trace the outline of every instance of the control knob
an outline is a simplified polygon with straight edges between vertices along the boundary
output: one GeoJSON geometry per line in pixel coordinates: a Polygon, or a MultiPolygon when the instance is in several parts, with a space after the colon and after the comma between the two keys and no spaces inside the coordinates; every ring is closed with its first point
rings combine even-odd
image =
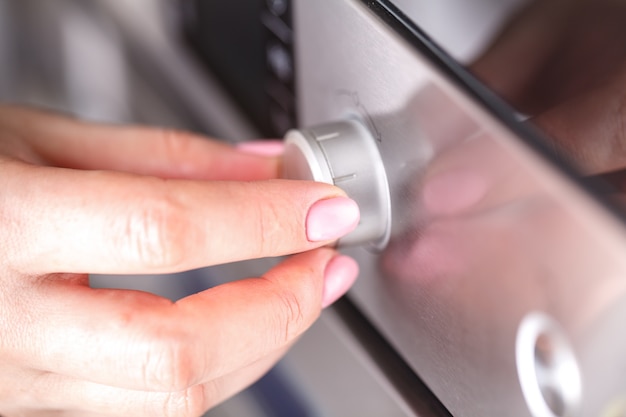
{"type": "Polygon", "coordinates": [[[336,185],[346,192],[349,197],[356,201],[360,208],[361,220],[355,230],[340,240],[339,245],[361,245],[366,244],[375,249],[383,249],[389,238],[391,218],[391,208],[388,181],[376,139],[360,121],[347,119],[298,130],[288,131],[285,138],[285,150],[282,169],[282,177],[288,179],[311,180],[336,185]]]}

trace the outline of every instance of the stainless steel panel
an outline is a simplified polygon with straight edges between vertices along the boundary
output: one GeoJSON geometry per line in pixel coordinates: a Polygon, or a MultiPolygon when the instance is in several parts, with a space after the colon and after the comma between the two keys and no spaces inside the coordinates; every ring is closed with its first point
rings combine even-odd
{"type": "Polygon", "coordinates": [[[296,1],[298,88],[301,124],[315,125],[357,114],[378,138],[392,194],[393,233],[389,246],[378,254],[359,248],[350,251],[361,264],[362,276],[350,296],[455,416],[531,416],[527,399],[536,412],[536,402],[544,400],[553,416],[577,415],[592,416],[606,415],[623,401],[626,339],[618,326],[624,319],[626,279],[626,239],[623,224],[516,137],[506,126],[444,75],[359,0],[296,1]],[[552,343],[561,338],[575,358],[573,379],[579,371],[582,385],[581,397],[567,400],[568,385],[541,385],[542,342],[552,343]],[[556,330],[545,330],[530,351],[535,370],[518,365],[518,356],[523,356],[526,348],[516,347],[521,324],[536,313],[546,317],[556,330]],[[523,392],[520,381],[527,373],[536,378],[542,399],[523,392]]]}

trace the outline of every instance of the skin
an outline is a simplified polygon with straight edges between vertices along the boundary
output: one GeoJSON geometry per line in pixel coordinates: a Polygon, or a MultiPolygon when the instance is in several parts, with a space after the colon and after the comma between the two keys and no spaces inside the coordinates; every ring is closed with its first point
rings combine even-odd
{"type": "Polygon", "coordinates": [[[15,107],[0,107],[0,281],[0,413],[4,416],[197,416],[242,389],[266,372],[317,317],[325,302],[325,270],[338,257],[327,241],[311,242],[306,238],[305,221],[309,208],[318,201],[344,195],[340,189],[325,184],[276,180],[280,159],[242,153],[229,146],[180,132],[88,124],[56,115],[15,107]],[[152,294],[137,291],[89,288],[87,273],[132,274],[168,273],[222,263],[298,252],[262,276],[225,284],[174,302],[152,294]]]}

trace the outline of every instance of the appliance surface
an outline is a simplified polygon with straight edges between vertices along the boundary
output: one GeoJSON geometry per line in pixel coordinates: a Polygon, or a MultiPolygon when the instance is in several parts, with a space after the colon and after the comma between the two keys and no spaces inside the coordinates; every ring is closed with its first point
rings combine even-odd
{"type": "Polygon", "coordinates": [[[454,416],[609,416],[623,403],[626,338],[620,328],[626,306],[626,243],[623,223],[573,181],[574,175],[547,150],[545,140],[445,54],[400,11],[388,2],[316,0],[294,2],[294,19],[299,123],[304,127],[352,118],[361,120],[377,140],[391,191],[392,211],[391,240],[383,250],[350,249],[361,265],[362,275],[350,297],[454,416]]]}

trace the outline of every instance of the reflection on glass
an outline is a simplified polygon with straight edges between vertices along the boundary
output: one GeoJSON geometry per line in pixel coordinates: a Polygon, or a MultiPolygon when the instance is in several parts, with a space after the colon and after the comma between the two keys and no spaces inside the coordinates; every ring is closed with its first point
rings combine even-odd
{"type": "MultiPolygon", "coordinates": [[[[437,42],[522,115],[527,116],[553,140],[551,144],[586,174],[595,174],[621,171],[626,165],[626,134],[623,120],[626,116],[626,42],[626,2],[619,0],[509,0],[505,1],[477,0],[464,1],[442,0],[435,5],[425,1],[394,0],[395,4],[402,8],[437,42]]],[[[624,189],[623,174],[605,177],[619,188],[624,189]]]]}
{"type": "MultiPolygon", "coordinates": [[[[623,40],[626,36],[626,2],[609,0],[550,0],[531,2],[510,17],[499,33],[480,57],[470,64],[470,68],[476,75],[520,112],[527,115],[555,141],[556,148],[565,155],[587,174],[595,174],[619,171],[626,167],[626,134],[623,120],[626,116],[626,106],[624,96],[626,89],[626,47],[623,40]]],[[[623,189],[623,175],[611,175],[608,179],[623,189]]]]}

